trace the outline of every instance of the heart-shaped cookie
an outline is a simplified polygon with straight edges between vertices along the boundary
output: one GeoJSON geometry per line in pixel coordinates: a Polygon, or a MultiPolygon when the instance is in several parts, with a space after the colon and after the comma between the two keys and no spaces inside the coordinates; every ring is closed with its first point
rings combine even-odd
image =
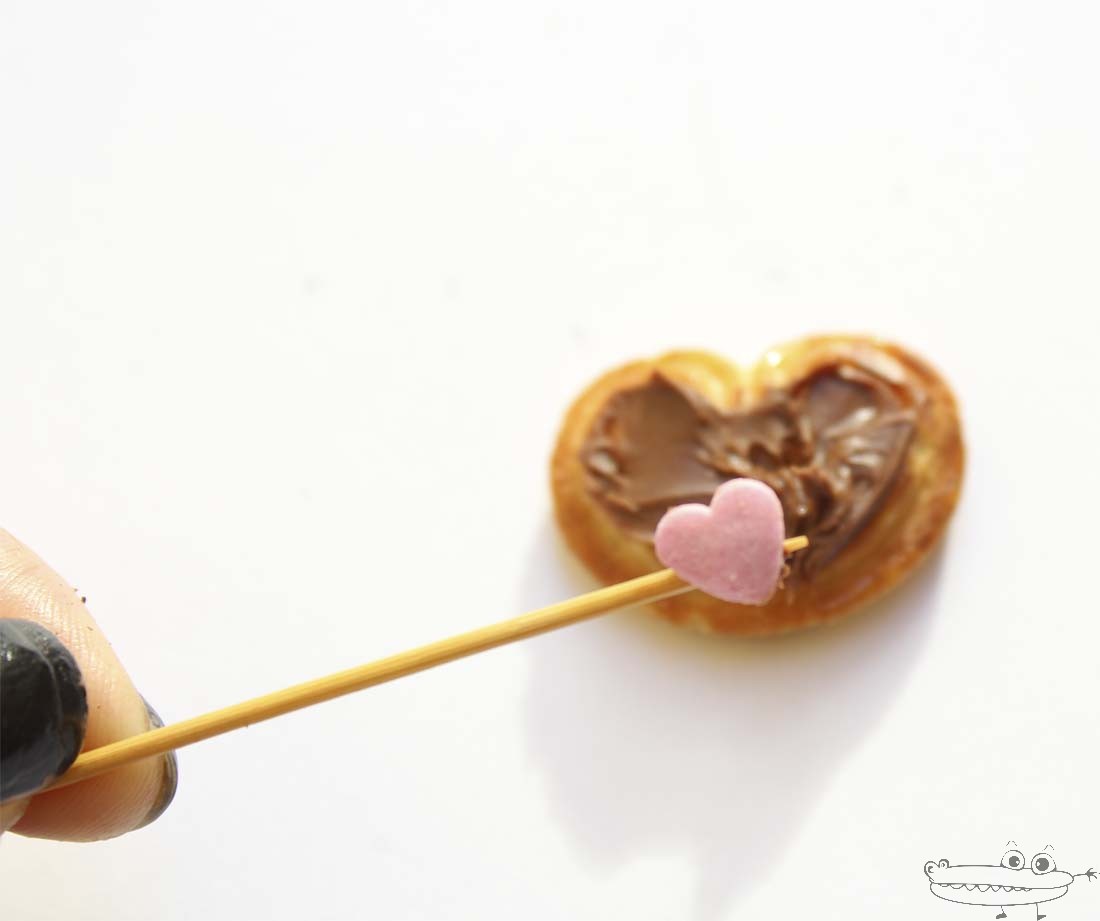
{"type": "Polygon", "coordinates": [[[662,568],[653,546],[656,524],[670,508],[686,503],[708,503],[722,482],[742,477],[760,480],[776,491],[783,508],[786,537],[807,534],[811,547],[793,556],[782,589],[765,605],[752,607],[694,593],[660,602],[656,608],[671,620],[723,632],[754,634],[778,632],[835,619],[894,586],[924,558],[943,531],[957,501],[964,464],[964,451],[955,401],[947,384],[929,365],[900,346],[862,337],[829,336],[807,339],[769,350],[756,366],[743,369],[705,352],[675,352],[615,369],[592,384],[568,411],[551,462],[556,515],[568,544],[598,577],[610,584],[662,568]]]}
{"type": "Polygon", "coordinates": [[[654,534],[655,552],[662,564],[674,570],[681,578],[710,595],[725,601],[756,605],[763,604],[773,596],[784,564],[784,523],[782,506],[774,491],[758,480],[742,478],[730,481],[718,487],[708,506],[692,502],[672,507],[659,521],[654,534]]]}

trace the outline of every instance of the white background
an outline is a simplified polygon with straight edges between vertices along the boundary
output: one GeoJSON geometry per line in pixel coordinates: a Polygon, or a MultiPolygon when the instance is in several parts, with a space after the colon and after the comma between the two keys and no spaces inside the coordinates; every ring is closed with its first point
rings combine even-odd
{"type": "MultiPolygon", "coordinates": [[[[170,721],[561,599],[594,585],[559,546],[551,519],[546,466],[563,408],[594,375],[619,362],[674,347],[706,347],[748,362],[776,342],[817,331],[868,330],[915,347],[943,369],[963,401],[970,458],[963,500],[942,551],[909,585],[843,626],[770,643],[702,639],[629,612],[519,644],[184,750],[177,801],[155,826],[107,844],[65,845],[6,837],[0,848],[4,919],[475,919],[980,918],[994,910],[952,906],[929,895],[923,862],[996,863],[1010,837],[1029,855],[1048,844],[1071,873],[1100,865],[1095,519],[1100,458],[1094,313],[1100,305],[1096,7],[1076,2],[467,3],[5,3],[0,16],[0,511],[3,523],[78,586],[143,692],[170,721]]],[[[1098,915],[1100,886],[1080,880],[1050,910],[1055,921],[1098,915]]]]}

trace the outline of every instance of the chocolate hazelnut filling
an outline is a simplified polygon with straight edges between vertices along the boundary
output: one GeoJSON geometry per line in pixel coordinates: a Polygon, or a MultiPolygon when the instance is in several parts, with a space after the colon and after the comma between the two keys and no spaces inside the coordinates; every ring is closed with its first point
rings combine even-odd
{"type": "Polygon", "coordinates": [[[902,470],[924,396],[914,381],[891,362],[873,366],[846,359],[818,369],[787,387],[768,390],[753,406],[726,412],[716,409],[700,395],[657,372],[642,386],[610,397],[580,450],[589,492],[627,534],[651,542],[656,524],[669,507],[686,502],[708,503],[716,487],[730,478],[750,477],[764,481],[776,491],[784,508],[786,535],[806,534],[811,546],[792,557],[788,585],[813,578],[870,522],[902,470]]]}

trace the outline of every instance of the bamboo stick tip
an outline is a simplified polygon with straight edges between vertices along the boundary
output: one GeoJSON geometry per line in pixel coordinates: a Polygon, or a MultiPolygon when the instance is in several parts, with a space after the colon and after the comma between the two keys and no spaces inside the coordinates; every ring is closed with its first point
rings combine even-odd
{"type": "Polygon", "coordinates": [[[809,538],[803,535],[800,535],[783,541],[783,551],[788,554],[807,548],[809,545],[809,538]]]}

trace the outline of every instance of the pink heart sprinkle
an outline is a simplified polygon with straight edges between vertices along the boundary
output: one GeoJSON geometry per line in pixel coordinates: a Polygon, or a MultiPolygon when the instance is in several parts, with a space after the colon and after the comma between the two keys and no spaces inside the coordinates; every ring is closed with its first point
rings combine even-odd
{"type": "Polygon", "coordinates": [[[660,561],[687,582],[710,595],[726,601],[744,604],[765,604],[774,593],[784,562],[784,522],[782,506],[776,493],[764,483],[747,477],[725,482],[716,490],[709,506],[693,503],[672,507],[662,517],[655,531],[655,550],[660,561]]]}

